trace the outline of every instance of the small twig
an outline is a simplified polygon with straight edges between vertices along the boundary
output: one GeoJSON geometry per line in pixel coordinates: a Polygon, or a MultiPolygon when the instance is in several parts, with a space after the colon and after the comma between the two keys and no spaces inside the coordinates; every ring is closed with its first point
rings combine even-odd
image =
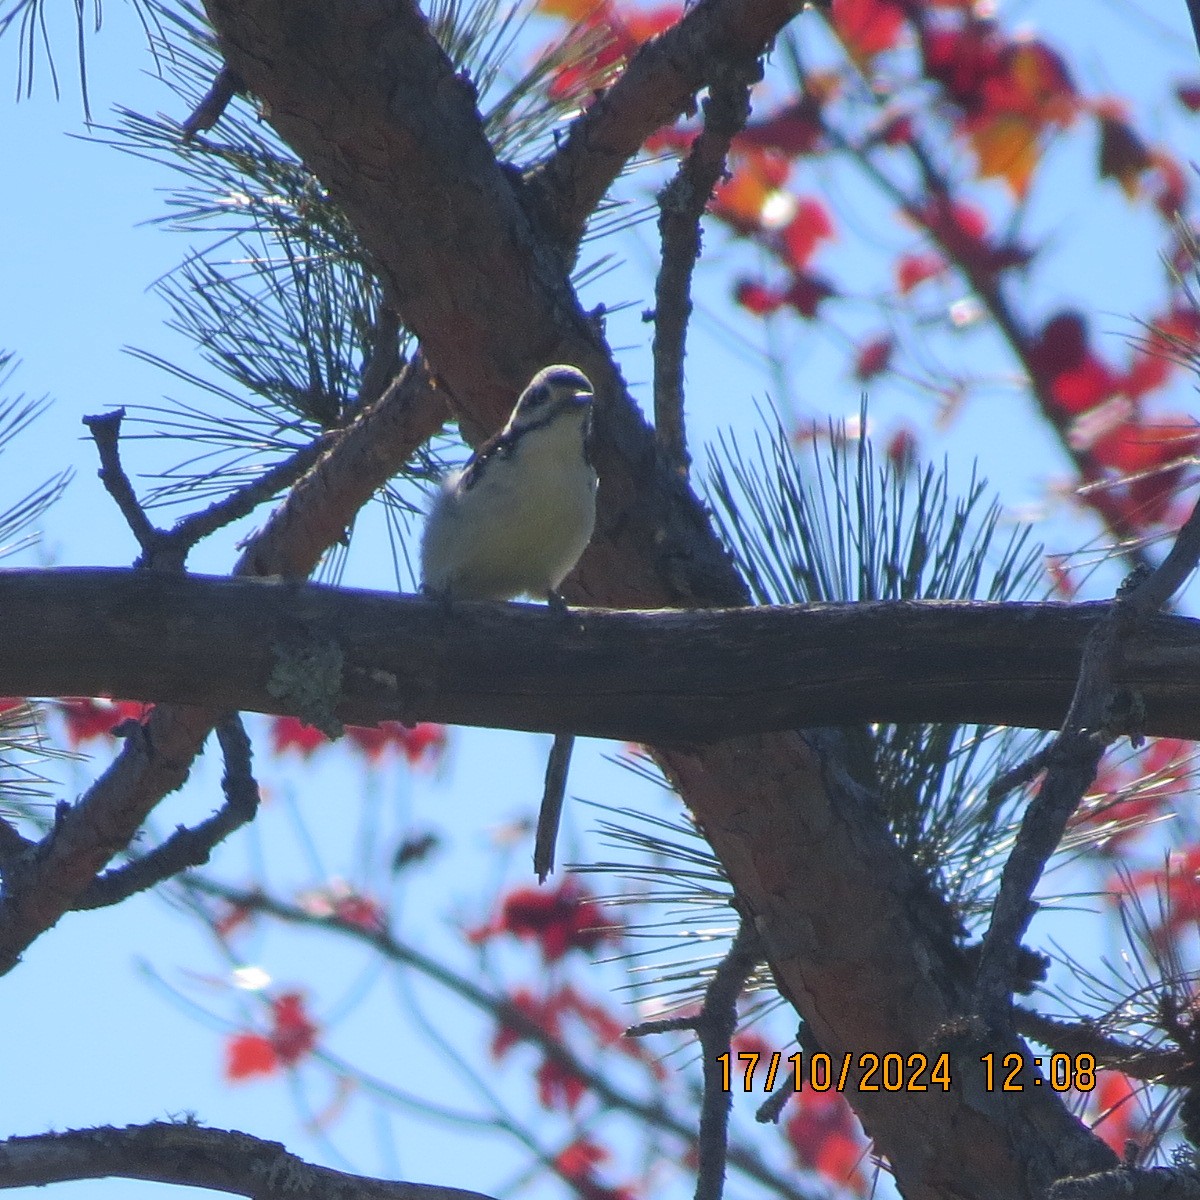
{"type": "Polygon", "coordinates": [[[1192,1167],[1159,1167],[1148,1169],[1136,1169],[1129,1166],[1123,1166],[1115,1169],[1086,1176],[1061,1179],[1050,1185],[1046,1192],[1047,1200],[1200,1200],[1200,1174],[1192,1167]]]}
{"type": "Polygon", "coordinates": [[[251,768],[251,747],[240,718],[235,714],[218,725],[216,731],[224,756],[225,769],[222,781],[225,802],[214,815],[192,828],[181,826],[159,846],[133,861],[98,876],[73,906],[75,910],[89,910],[116,904],[134,894],[148,889],[185,870],[206,864],[216,846],[233,832],[253,819],[257,811],[260,793],[251,768]]]}
{"type": "Polygon", "coordinates": [[[378,311],[372,332],[373,340],[369,357],[361,373],[358,393],[347,417],[375,403],[398,376],[406,364],[400,353],[399,337],[401,329],[400,317],[389,305],[382,305],[378,311]]]}
{"type": "Polygon", "coordinates": [[[755,1121],[762,1124],[777,1124],[788,1100],[798,1092],[797,1086],[796,1073],[792,1072],[787,1078],[759,1107],[755,1113],[755,1121]]]}
{"type": "Polygon", "coordinates": [[[1188,1055],[1180,1048],[1145,1048],[1130,1044],[1102,1032],[1090,1021],[1061,1021],[1019,1005],[1013,1010],[1013,1024],[1017,1032],[1040,1043],[1054,1051],[1070,1055],[1091,1054],[1099,1066],[1117,1069],[1129,1077],[1170,1086],[1178,1081],[1178,1077],[1192,1066],[1188,1055]]]}
{"type": "Polygon", "coordinates": [[[1187,0],[1187,7],[1198,49],[1200,49],[1200,0],[1187,0]]]}
{"type": "Polygon", "coordinates": [[[1001,799],[1012,791],[1031,782],[1039,772],[1047,767],[1050,756],[1050,746],[1044,746],[1035,752],[1027,759],[1004,772],[989,786],[987,794],[989,801],[995,802],[1001,799]]]}
{"type": "Polygon", "coordinates": [[[533,859],[535,872],[539,883],[543,883],[552,871],[571,757],[575,740],[571,734],[557,734],[554,739],[547,764],[542,799],[539,810],[533,859]]]}
{"type": "Polygon", "coordinates": [[[160,1122],[122,1128],[104,1127],[37,1134],[0,1140],[0,1189],[44,1185],[64,1181],[112,1177],[145,1180],[271,1200],[490,1200],[484,1194],[450,1187],[375,1179],[305,1162],[278,1143],[266,1141],[241,1132],[206,1128],[190,1120],[176,1123],[160,1122]]]}
{"type": "Polygon", "coordinates": [[[319,436],[255,479],[197,513],[181,518],[169,531],[161,533],[155,552],[157,566],[169,557],[169,564],[181,567],[189,551],[204,538],[249,514],[259,505],[289,486],[305,474],[337,436],[331,431],[319,436]]]}
{"type": "Polygon", "coordinates": [[[239,75],[227,65],[222,65],[209,90],[193,111],[180,126],[183,142],[190,142],[198,132],[206,131],[216,124],[235,95],[245,87],[239,75]]]}
{"type": "Polygon", "coordinates": [[[732,944],[706,989],[704,1001],[696,1022],[696,1030],[701,1049],[703,1074],[703,1093],[698,1136],[698,1164],[695,1200],[720,1200],[724,1186],[728,1141],[728,1119],[733,1093],[725,1088],[725,1073],[718,1057],[730,1052],[731,1041],[737,1025],[737,1001],[747,979],[762,957],[762,949],[753,922],[743,919],[732,944]]]}
{"type": "Polygon", "coordinates": [[[122,407],[112,412],[83,418],[96,444],[101,464],[98,474],[104,486],[119,508],[143,552],[142,558],[148,562],[152,560],[165,534],[150,522],[138,500],[120,459],[119,446],[120,431],[126,410],[122,407]]]}
{"type": "Polygon", "coordinates": [[[630,1038],[638,1038],[676,1031],[694,1031],[697,1027],[698,1018],[694,1016],[688,1017],[667,1018],[642,1022],[628,1028],[624,1031],[623,1036],[630,1038]]]}
{"type": "Polygon", "coordinates": [[[692,274],[701,249],[700,222],[714,188],[725,173],[727,156],[733,137],[744,128],[750,112],[749,88],[762,77],[761,62],[753,60],[739,69],[728,69],[721,80],[713,83],[703,104],[704,126],[672,181],[659,194],[662,261],[656,282],[653,344],[655,428],[656,437],[674,470],[685,476],[689,466],[684,415],[684,363],[688,322],[693,308],[690,296],[692,274]]]}
{"type": "MultiPolygon", "coordinates": [[[[1041,787],[1027,808],[1014,848],[1005,864],[990,924],[983,941],[977,980],[978,1011],[993,1022],[1006,1016],[1010,1008],[1013,967],[1021,940],[1037,907],[1031,898],[1049,859],[1060,843],[1066,826],[1095,777],[1101,757],[1109,744],[1136,724],[1129,711],[1137,709],[1135,699],[1120,693],[1123,647],[1139,621],[1164,606],[1200,560],[1200,500],[1178,533],[1171,551],[1156,569],[1123,587],[1085,645],[1075,691],[1060,733],[1033,758],[1048,769],[1041,787]]],[[[1028,772],[1019,767],[1007,773],[1006,780],[1028,772]]]]}

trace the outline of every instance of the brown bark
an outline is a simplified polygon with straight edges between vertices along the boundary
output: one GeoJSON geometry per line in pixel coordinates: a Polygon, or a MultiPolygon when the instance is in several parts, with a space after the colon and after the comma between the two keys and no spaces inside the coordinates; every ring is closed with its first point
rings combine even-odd
{"type": "MultiPolygon", "coordinates": [[[[534,605],[443,604],[417,597],[288,583],[114,569],[0,571],[0,610],[24,636],[0,643],[0,695],[106,695],[211,709],[301,714],[296,703],[270,690],[280,653],[296,641],[335,644],[344,663],[339,691],[329,699],[338,718],[354,724],[425,720],[684,746],[817,725],[948,721],[1059,729],[1066,711],[1088,634],[1108,608],[1104,605],[925,602],[639,611],[576,609],[567,617],[534,605]]],[[[1123,682],[1144,705],[1143,733],[1200,739],[1200,623],[1175,616],[1148,620],[1123,651],[1123,682]]]]}

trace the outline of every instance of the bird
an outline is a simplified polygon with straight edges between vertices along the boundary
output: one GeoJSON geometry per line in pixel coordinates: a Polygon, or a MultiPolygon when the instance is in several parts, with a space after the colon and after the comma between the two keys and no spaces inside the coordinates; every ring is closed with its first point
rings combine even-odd
{"type": "MultiPolygon", "coordinates": [[[[559,587],[582,555],[594,532],[598,477],[588,454],[594,389],[586,374],[573,366],[557,364],[537,372],[520,395],[504,427],[476,451],[464,468],[446,475],[430,509],[421,541],[422,590],[445,599],[506,601],[524,595],[547,600],[552,607],[566,611],[559,587]]],[[[534,868],[541,883],[552,871],[573,735],[558,734],[551,751],[535,841],[534,868]]]]}

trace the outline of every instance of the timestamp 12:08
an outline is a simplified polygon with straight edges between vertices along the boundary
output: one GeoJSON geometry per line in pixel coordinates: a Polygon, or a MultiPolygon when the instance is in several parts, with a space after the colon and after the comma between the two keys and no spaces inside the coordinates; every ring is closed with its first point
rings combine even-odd
{"type": "MultiPolygon", "coordinates": [[[[834,1054],[797,1052],[785,1057],[780,1053],[742,1052],[733,1055],[728,1052],[716,1056],[715,1063],[721,1068],[721,1089],[752,1091],[757,1074],[763,1072],[766,1092],[774,1090],[781,1069],[785,1079],[790,1074],[793,1090],[880,1092],[950,1091],[952,1084],[950,1057],[946,1052],[930,1055],[918,1052],[903,1055],[895,1052],[879,1054],[871,1052],[834,1054]]],[[[987,1092],[1019,1092],[1045,1085],[1054,1092],[1091,1092],[1096,1086],[1096,1059],[1089,1053],[1053,1053],[1047,1056],[1025,1056],[1015,1052],[1000,1055],[990,1052],[980,1057],[984,1070],[983,1086],[987,1092]],[[1048,1074],[1040,1074],[1044,1064],[1048,1074]]]]}
{"type": "Polygon", "coordinates": [[[1095,1089],[1097,1064],[1095,1057],[1088,1053],[1069,1054],[1059,1053],[1029,1058],[1016,1052],[1011,1052],[999,1057],[991,1052],[980,1057],[985,1070],[985,1091],[1024,1092],[1028,1088],[1047,1084],[1051,1090],[1058,1092],[1070,1091],[1089,1092],[1095,1089]],[[1034,1073],[1026,1075],[1024,1071],[1027,1064],[1031,1064],[1034,1073]],[[1039,1074],[1044,1063],[1047,1067],[1047,1076],[1039,1074]]]}

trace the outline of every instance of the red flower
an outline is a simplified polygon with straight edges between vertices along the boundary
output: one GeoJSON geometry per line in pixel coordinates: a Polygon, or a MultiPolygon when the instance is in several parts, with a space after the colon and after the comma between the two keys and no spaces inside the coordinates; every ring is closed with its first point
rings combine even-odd
{"type": "Polygon", "coordinates": [[[540,1103],[549,1111],[562,1110],[573,1113],[586,1092],[586,1086],[580,1078],[558,1062],[545,1058],[535,1073],[540,1103]]]}
{"type": "Polygon", "coordinates": [[[810,199],[803,199],[797,202],[796,210],[790,221],[779,231],[777,249],[781,258],[789,268],[799,272],[805,267],[822,241],[832,239],[835,235],[835,229],[827,208],[821,202],[810,199]]]}
{"type": "Polygon", "coordinates": [[[856,354],[854,374],[859,381],[866,382],[885,371],[888,367],[895,344],[894,339],[889,335],[879,335],[862,345],[856,354]]]}
{"type": "Polygon", "coordinates": [[[1095,1090],[1089,1095],[1089,1110],[1096,1115],[1092,1125],[1095,1132],[1119,1155],[1124,1156],[1127,1143],[1143,1144],[1149,1131],[1132,1081],[1120,1072],[1113,1070],[1102,1070],[1097,1073],[1095,1090]]]}
{"type": "Polygon", "coordinates": [[[291,716],[277,716],[272,718],[270,732],[271,745],[274,753],[279,754],[291,749],[296,750],[302,758],[309,759],[315,750],[329,743],[328,739],[318,730],[291,716]]]}
{"type": "Polygon", "coordinates": [[[286,1066],[291,1066],[313,1050],[319,1030],[306,1013],[302,993],[292,991],[282,994],[272,1004],[273,1029],[271,1035],[271,1043],[281,1063],[286,1066]]]}
{"type": "Polygon", "coordinates": [[[903,10],[887,0],[832,0],[832,16],[834,28],[851,55],[859,61],[896,47],[904,22],[903,10]]]}
{"type": "Polygon", "coordinates": [[[511,892],[504,900],[500,915],[489,925],[473,931],[468,935],[473,942],[481,943],[504,933],[521,940],[536,940],[545,962],[550,963],[560,960],[572,949],[590,953],[606,941],[615,941],[618,937],[613,922],[594,899],[572,880],[568,880],[556,889],[523,887],[511,892]]]}
{"type": "Polygon", "coordinates": [[[897,262],[896,267],[897,289],[903,295],[907,295],[919,284],[946,271],[946,263],[939,255],[927,253],[903,255],[897,262]]]}
{"type": "Polygon", "coordinates": [[[751,149],[773,151],[792,158],[811,153],[823,145],[823,136],[820,120],[820,100],[807,92],[802,99],[782,109],[766,119],[748,124],[734,140],[733,147],[735,151],[751,149]]]}
{"type": "Polygon", "coordinates": [[[270,1004],[272,1027],[269,1034],[241,1033],[230,1038],[226,1046],[225,1077],[232,1082],[239,1082],[257,1075],[270,1075],[280,1068],[293,1066],[315,1047],[318,1029],[306,1013],[302,994],[294,991],[281,994],[270,1004]]]}
{"type": "Polygon", "coordinates": [[[106,738],[113,741],[112,730],[122,722],[129,719],[141,721],[149,707],[143,703],[100,698],[68,698],[55,702],[65,718],[68,739],[72,748],[78,748],[83,742],[96,738],[106,738]]]}
{"type": "Polygon", "coordinates": [[[796,273],[791,284],[784,294],[784,300],[789,304],[802,316],[808,319],[814,319],[818,308],[824,300],[836,295],[836,289],[820,276],[805,272],[796,273]]]}
{"type": "Polygon", "coordinates": [[[379,762],[390,749],[398,749],[411,766],[436,763],[446,745],[446,731],[444,726],[428,723],[422,723],[411,727],[395,721],[383,721],[375,726],[346,726],[347,737],[366,753],[369,762],[379,762]]]}
{"type": "Polygon", "coordinates": [[[269,1039],[261,1035],[242,1033],[230,1038],[226,1046],[225,1077],[232,1082],[240,1082],[258,1075],[270,1075],[278,1069],[278,1058],[269,1039]]]}
{"type": "Polygon", "coordinates": [[[757,316],[765,316],[777,311],[785,301],[784,295],[758,282],[750,281],[741,281],[735,286],[735,301],[757,316]]]}
{"type": "Polygon", "coordinates": [[[819,1172],[833,1182],[860,1192],[864,1191],[866,1182],[861,1170],[866,1148],[858,1121],[844,1097],[834,1092],[816,1092],[805,1086],[797,1095],[791,1106],[791,1114],[785,1124],[786,1136],[802,1165],[819,1172]]]}

